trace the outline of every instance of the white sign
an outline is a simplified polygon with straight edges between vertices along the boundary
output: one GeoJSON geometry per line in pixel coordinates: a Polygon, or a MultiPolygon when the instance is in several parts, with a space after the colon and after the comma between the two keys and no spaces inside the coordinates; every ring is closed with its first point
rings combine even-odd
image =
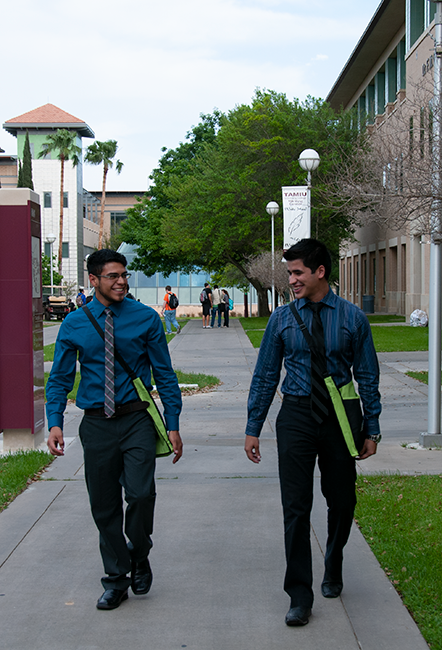
{"type": "Polygon", "coordinates": [[[31,253],[32,251],[32,298],[40,298],[41,296],[41,243],[39,238],[32,236],[31,253]]]}
{"type": "Polygon", "coordinates": [[[310,222],[310,189],[306,186],[292,186],[290,187],[282,187],[283,210],[284,232],[284,238],[283,249],[286,250],[303,238],[309,238],[311,229],[310,222]]]}

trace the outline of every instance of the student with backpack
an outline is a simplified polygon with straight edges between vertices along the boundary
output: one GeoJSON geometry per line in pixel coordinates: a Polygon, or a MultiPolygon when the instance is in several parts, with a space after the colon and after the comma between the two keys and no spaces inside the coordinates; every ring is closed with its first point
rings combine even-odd
{"type": "Polygon", "coordinates": [[[166,326],[166,330],[167,334],[172,334],[172,330],[171,326],[174,326],[177,334],[180,332],[181,328],[176,319],[176,308],[178,307],[179,303],[177,296],[171,291],[171,286],[167,285],[162,308],[161,315],[164,315],[165,322],[166,326]]]}
{"type": "Polygon", "coordinates": [[[211,328],[209,323],[210,319],[210,312],[212,304],[212,291],[208,283],[206,282],[202,291],[200,295],[200,302],[202,306],[203,311],[202,316],[203,328],[206,329],[211,328]]]}

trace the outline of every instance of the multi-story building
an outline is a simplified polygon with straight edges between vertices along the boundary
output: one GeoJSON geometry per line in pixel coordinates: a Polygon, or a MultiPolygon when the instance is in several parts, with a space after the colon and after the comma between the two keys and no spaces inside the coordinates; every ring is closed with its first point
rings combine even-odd
{"type": "MultiPolygon", "coordinates": [[[[51,104],[46,105],[8,120],[3,124],[3,128],[17,138],[17,155],[22,161],[26,131],[29,135],[32,163],[34,189],[40,195],[41,207],[42,241],[45,245],[45,252],[49,255],[50,247],[46,240],[49,233],[54,234],[56,239],[53,245],[53,252],[58,251],[59,241],[60,201],[60,162],[57,158],[57,153],[53,152],[42,159],[37,158],[48,135],[60,129],[64,129],[75,132],[77,145],[82,148],[82,137],[95,138],[94,132],[84,121],[51,104]]],[[[83,283],[84,264],[83,249],[84,240],[83,233],[83,163],[81,155],[79,163],[75,168],[70,160],[65,162],[63,207],[62,274],[66,282],[83,283]]],[[[2,185],[5,181],[5,176],[2,176],[2,185]]]]}
{"type": "MultiPolygon", "coordinates": [[[[414,149],[420,156],[424,157],[424,141],[431,141],[428,131],[431,127],[431,96],[434,43],[432,39],[436,4],[427,0],[383,0],[377,10],[326,99],[336,109],[357,109],[361,127],[369,129],[373,136],[386,141],[396,134],[408,149],[407,154],[414,149]],[[420,92],[427,93],[423,101],[416,98],[420,92]],[[427,91],[423,90],[426,81],[427,91]]],[[[340,273],[341,296],[363,307],[363,295],[374,296],[374,311],[409,315],[416,307],[428,311],[429,297],[429,257],[430,251],[428,231],[417,220],[406,223],[398,229],[386,218],[384,223],[367,223],[355,233],[356,241],[348,244],[341,250],[340,273]]],[[[388,165],[383,171],[385,178],[391,172],[388,165]]],[[[431,162],[427,172],[431,174],[431,162]]],[[[431,150],[425,154],[431,156],[431,150]]]]}

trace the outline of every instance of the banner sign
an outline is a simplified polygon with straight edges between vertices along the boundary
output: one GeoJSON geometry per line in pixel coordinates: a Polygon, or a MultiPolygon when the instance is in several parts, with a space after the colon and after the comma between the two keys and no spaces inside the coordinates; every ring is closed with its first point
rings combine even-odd
{"type": "Polygon", "coordinates": [[[311,229],[310,224],[310,192],[308,186],[293,186],[289,187],[282,187],[283,208],[284,238],[283,249],[286,250],[302,238],[309,238],[311,229]]]}

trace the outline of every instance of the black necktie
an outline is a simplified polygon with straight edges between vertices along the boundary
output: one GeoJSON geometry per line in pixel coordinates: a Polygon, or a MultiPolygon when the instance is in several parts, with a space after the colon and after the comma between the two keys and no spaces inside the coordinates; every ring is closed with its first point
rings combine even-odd
{"type": "Polygon", "coordinates": [[[329,411],[328,407],[329,395],[323,379],[326,369],[326,359],[324,333],[320,312],[323,307],[323,303],[313,303],[311,302],[306,305],[313,311],[312,332],[311,332],[315,347],[311,352],[311,408],[312,416],[320,425],[328,415],[329,411]]]}

